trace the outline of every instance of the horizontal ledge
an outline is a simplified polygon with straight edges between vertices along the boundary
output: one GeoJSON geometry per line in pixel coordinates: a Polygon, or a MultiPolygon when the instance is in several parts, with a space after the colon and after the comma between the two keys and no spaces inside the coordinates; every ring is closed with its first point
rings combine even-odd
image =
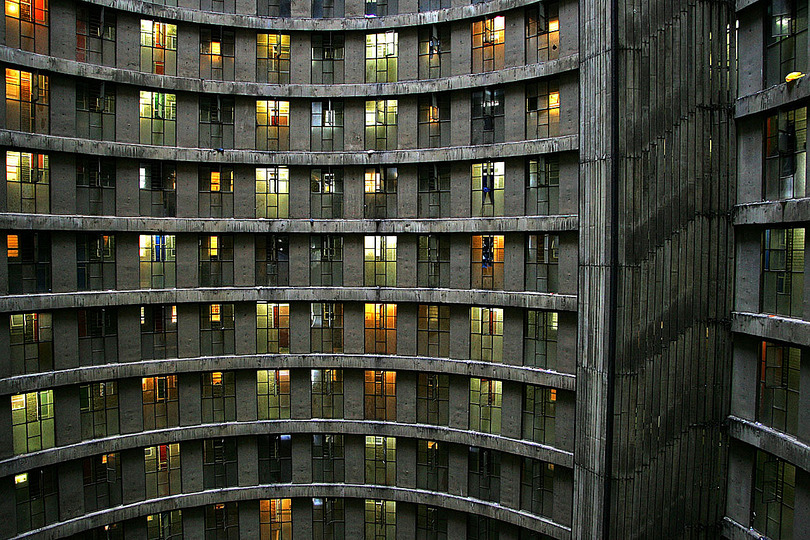
{"type": "Polygon", "coordinates": [[[794,82],[788,83],[782,83],[760,91],[738,98],[735,104],[735,118],[740,119],[756,114],[768,112],[784,106],[802,101],[810,97],[810,83],[805,77],[794,82]]]}
{"type": "Polygon", "coordinates": [[[392,164],[456,161],[468,161],[531,155],[577,150],[579,142],[577,134],[550,138],[480,145],[458,146],[439,148],[380,151],[364,150],[333,152],[287,151],[268,151],[227,149],[220,152],[214,149],[188,148],[172,146],[158,146],[130,143],[102,141],[28,133],[0,129],[0,145],[49,152],[62,152],[136,159],[145,159],[216,163],[239,163],[265,166],[269,164],[299,166],[364,166],[374,164],[392,164]]]}
{"type": "Polygon", "coordinates": [[[768,201],[742,204],[734,207],[734,225],[755,225],[790,224],[804,222],[810,222],[810,197],[776,201],[768,201]]]}
{"type": "Polygon", "coordinates": [[[805,346],[810,346],[810,321],[769,314],[738,312],[733,312],[732,317],[732,331],[756,336],[776,341],[780,341],[805,346]]]}
{"type": "Polygon", "coordinates": [[[88,3],[108,7],[116,10],[130,12],[140,15],[204,25],[291,31],[362,31],[435,24],[484,16],[490,14],[519,8],[535,4],[539,0],[490,0],[476,4],[420,13],[406,13],[381,17],[367,17],[363,16],[331,18],[289,17],[271,17],[254,15],[212,12],[180,7],[166,6],[135,0],[88,0],[88,3]]]}
{"type": "Polygon", "coordinates": [[[734,416],[728,416],[729,434],[735,438],[789,462],[801,468],[806,471],[810,471],[810,445],[792,436],[759,423],[734,416]]]}
{"type": "Polygon", "coordinates": [[[573,453],[551,446],[518,439],[443,426],[362,420],[286,419],[227,422],[177,427],[119,435],[74,443],[32,453],[15,456],[0,461],[0,476],[5,477],[29,470],[104,453],[117,452],[151,446],[212,438],[234,437],[270,434],[303,434],[336,433],[347,435],[369,435],[404,438],[437,440],[460,445],[477,446],[512,454],[534,458],[569,468],[573,467],[573,453]]]}
{"type": "Polygon", "coordinates": [[[137,361],[78,367],[41,373],[21,375],[0,379],[0,395],[32,391],[85,383],[181,373],[194,373],[214,371],[269,369],[364,369],[406,371],[449,374],[476,377],[484,377],[549,387],[575,392],[576,375],[531,367],[501,364],[475,360],[396,355],[350,354],[275,354],[233,355],[137,361]]]}
{"type": "Polygon", "coordinates": [[[0,312],[40,311],[94,307],[157,304],[211,303],[231,303],[264,301],[285,302],[295,301],[310,302],[334,301],[339,302],[392,303],[442,303],[523,308],[559,311],[577,311],[577,296],[550,293],[493,291],[470,289],[438,289],[382,287],[236,287],[121,290],[38,294],[0,297],[0,312]]]}
{"type": "Polygon", "coordinates": [[[419,489],[361,484],[314,484],[266,484],[257,486],[224,488],[171,496],[128,504],[61,521],[21,535],[15,538],[34,538],[43,535],[48,538],[61,537],[85,532],[91,528],[176,509],[193,508],[221,502],[246,501],[273,498],[321,498],[380,499],[415,504],[424,504],[450,510],[484,516],[542,533],[563,540],[571,539],[571,528],[548,518],[498,504],[455,494],[437,492],[419,489]]]}
{"type": "Polygon", "coordinates": [[[751,527],[746,527],[735,520],[727,516],[724,516],[721,526],[722,538],[726,538],[729,540],[749,540],[753,539],[760,540],[766,537],[751,527]]]}
{"type": "Polygon", "coordinates": [[[0,229],[17,230],[41,230],[125,232],[140,233],[149,232],[172,233],[269,233],[334,234],[401,234],[504,232],[565,232],[578,230],[578,215],[521,216],[478,218],[418,218],[377,220],[367,219],[257,219],[231,218],[160,218],[117,216],[95,216],[0,213],[0,229]]]}
{"type": "Polygon", "coordinates": [[[270,96],[277,98],[309,98],[313,99],[392,96],[442,92],[517,82],[560,74],[578,69],[579,59],[576,54],[546,62],[508,68],[491,72],[459,75],[434,79],[402,81],[387,83],[313,84],[273,84],[244,81],[221,81],[153,74],[86,63],[13,49],[6,46],[0,46],[0,61],[35,69],[66,75],[112,82],[119,84],[184,92],[207,93],[263,97],[270,96]]]}
{"type": "Polygon", "coordinates": [[[760,0],[736,0],[736,11],[740,11],[755,4],[760,2],[760,0]]]}

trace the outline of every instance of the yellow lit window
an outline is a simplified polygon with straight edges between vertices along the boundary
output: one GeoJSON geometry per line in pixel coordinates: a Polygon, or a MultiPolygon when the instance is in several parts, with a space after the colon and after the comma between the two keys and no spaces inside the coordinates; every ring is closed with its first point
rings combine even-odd
{"type": "Polygon", "coordinates": [[[221,173],[217,171],[212,171],[210,181],[210,191],[215,192],[221,191],[221,173]]]}

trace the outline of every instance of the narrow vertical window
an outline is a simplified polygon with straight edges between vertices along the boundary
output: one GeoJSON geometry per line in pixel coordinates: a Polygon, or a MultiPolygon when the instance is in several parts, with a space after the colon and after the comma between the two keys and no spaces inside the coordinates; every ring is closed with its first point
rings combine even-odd
{"type": "Polygon", "coordinates": [[[525,290],[541,292],[558,292],[559,288],[559,235],[553,234],[529,234],[527,238],[525,268],[525,290]]]}
{"type": "Polygon", "coordinates": [[[471,288],[495,290],[504,288],[504,236],[485,236],[472,236],[471,271],[471,288]]]}

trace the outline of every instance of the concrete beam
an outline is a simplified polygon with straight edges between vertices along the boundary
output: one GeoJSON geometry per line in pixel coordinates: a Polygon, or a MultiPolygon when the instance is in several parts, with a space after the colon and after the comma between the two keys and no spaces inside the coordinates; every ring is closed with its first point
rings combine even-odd
{"type": "Polygon", "coordinates": [[[756,336],[771,340],[785,342],[805,346],[810,346],[810,322],[781,316],[757,313],[733,312],[732,317],[732,331],[756,336]]]}
{"type": "Polygon", "coordinates": [[[810,445],[794,437],[759,423],[734,416],[728,416],[729,435],[777,457],[785,460],[806,471],[810,471],[810,445]]]}
{"type": "Polygon", "coordinates": [[[769,201],[737,205],[734,209],[734,225],[761,225],[790,224],[810,221],[810,197],[776,201],[769,201]]]}

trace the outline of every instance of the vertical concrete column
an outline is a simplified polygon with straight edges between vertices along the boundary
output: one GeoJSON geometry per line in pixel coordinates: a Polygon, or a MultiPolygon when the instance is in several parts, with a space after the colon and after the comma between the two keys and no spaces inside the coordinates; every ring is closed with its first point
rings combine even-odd
{"type": "MultiPolygon", "coordinates": [[[[505,235],[504,258],[504,290],[511,291],[521,291],[525,289],[525,280],[524,276],[525,268],[525,244],[526,240],[523,233],[508,233],[505,235]]],[[[575,262],[573,270],[577,269],[575,262]]]]}
{"type": "MultiPolygon", "coordinates": [[[[17,533],[16,526],[16,491],[13,478],[7,476],[0,484],[0,510],[7,519],[0,520],[0,535],[4,538],[11,538],[17,533]]],[[[5,438],[10,440],[10,436],[5,438]]]]}
{"type": "Polygon", "coordinates": [[[256,353],[256,304],[252,302],[235,303],[235,326],[236,348],[236,354],[243,355],[256,353]]]}
{"type": "Polygon", "coordinates": [[[144,452],[143,448],[133,448],[121,451],[122,489],[122,502],[125,504],[143,500],[145,496],[145,475],[144,452]]]}
{"type": "Polygon", "coordinates": [[[557,390],[556,395],[556,407],[555,430],[554,439],[549,442],[556,447],[568,451],[572,451],[574,447],[575,433],[576,396],[573,392],[557,390]]]}
{"type": "Polygon", "coordinates": [[[505,437],[521,439],[521,417],[523,389],[523,384],[505,379],[502,383],[502,406],[501,435],[505,437]]]}
{"type": "Polygon", "coordinates": [[[198,262],[199,240],[198,235],[194,234],[178,234],[176,238],[176,279],[178,288],[193,288],[199,286],[198,271],[198,262]]]}
{"type": "Polygon", "coordinates": [[[579,47],[579,6],[577,0],[562,0],[559,4],[558,14],[560,31],[559,48],[559,58],[578,53],[579,47]]]}
{"type": "Polygon", "coordinates": [[[566,232],[559,235],[559,253],[558,266],[559,292],[563,294],[576,294],[578,289],[578,281],[577,277],[578,269],[578,251],[577,234],[573,232],[566,232]]]}
{"type": "MultiPolygon", "coordinates": [[[[204,487],[203,470],[203,440],[192,440],[180,442],[180,455],[182,479],[182,491],[188,493],[202,491],[204,487]]],[[[185,512],[183,517],[185,518],[185,512]]]]}
{"type": "MultiPolygon", "coordinates": [[[[451,94],[451,101],[450,105],[451,109],[450,117],[451,123],[451,137],[450,141],[452,146],[462,146],[469,145],[471,140],[471,92],[468,90],[457,90],[451,94]]],[[[454,191],[451,188],[451,199],[454,195],[454,191]]]]}
{"type": "Polygon", "coordinates": [[[256,73],[256,59],[257,43],[256,30],[245,28],[237,28],[235,36],[235,79],[238,81],[247,81],[251,82],[257,80],[256,73]]]}
{"type": "Polygon", "coordinates": [[[469,289],[471,285],[471,254],[470,235],[461,233],[454,233],[450,235],[450,287],[458,289],[469,289]]]}
{"type": "Polygon", "coordinates": [[[178,379],[178,398],[181,405],[179,415],[179,422],[181,426],[190,426],[200,424],[202,420],[201,415],[201,373],[181,373],[177,375],[178,379]]]}
{"type": "MultiPolygon", "coordinates": [[[[250,0],[235,0],[235,13],[247,15],[257,15],[257,2],[250,0]]],[[[296,16],[293,12],[293,16],[296,16]]],[[[237,63],[239,60],[237,57],[237,63]]]]}
{"type": "Polygon", "coordinates": [[[311,2],[307,0],[292,0],[291,5],[291,17],[311,17],[311,2]]]}
{"type": "Polygon", "coordinates": [[[51,234],[51,255],[53,263],[52,280],[52,288],[53,292],[62,292],[75,291],[77,288],[77,263],[76,242],[75,233],[63,231],[53,231],[51,234]]]}
{"type": "MultiPolygon", "coordinates": [[[[310,176],[308,167],[291,167],[290,173],[289,212],[289,217],[301,219],[310,217],[310,176]]],[[[302,150],[309,150],[309,124],[307,121],[306,145],[302,150]]],[[[307,118],[311,111],[307,110],[307,118]]]]}
{"type": "Polygon", "coordinates": [[[397,198],[398,211],[397,216],[400,218],[413,218],[417,217],[418,209],[418,170],[416,165],[405,164],[398,167],[398,175],[397,198]]]}
{"type": "Polygon", "coordinates": [[[195,79],[200,77],[200,72],[199,67],[200,63],[199,46],[196,45],[200,42],[198,25],[186,24],[181,23],[177,25],[177,75],[180,77],[186,77],[195,79]]]}
{"type": "MultiPolygon", "coordinates": [[[[199,214],[198,201],[199,190],[198,167],[197,163],[184,162],[177,162],[177,169],[176,192],[177,203],[176,212],[178,217],[195,217],[199,214]]],[[[192,146],[197,146],[196,143],[192,146]]]]}
{"type": "MultiPolygon", "coordinates": [[[[134,143],[140,143],[140,133],[140,91],[137,87],[133,87],[120,85],[116,87],[116,113],[115,117],[116,137],[117,142],[134,143]]],[[[118,34],[120,40],[125,40],[129,35],[122,32],[118,34]]],[[[120,12],[118,20],[119,28],[122,22],[124,12],[120,12]]],[[[141,33],[139,29],[132,35],[137,39],[141,33]]],[[[134,57],[136,62],[139,57],[139,53],[137,49],[134,57]]],[[[122,57],[119,55],[119,63],[122,57]]],[[[136,66],[135,71],[139,70],[136,66]]]]}
{"type": "Polygon", "coordinates": [[[178,316],[178,357],[182,358],[195,357],[200,356],[200,306],[206,306],[209,304],[181,304],[177,306],[178,316]]]}
{"type": "Polygon", "coordinates": [[[504,141],[509,142],[526,140],[526,112],[525,85],[521,84],[513,84],[504,87],[504,112],[505,118],[504,141]]]}
{"type": "Polygon", "coordinates": [[[521,457],[513,454],[502,452],[501,457],[500,482],[500,504],[512,508],[520,508],[520,489],[521,457]]]}
{"type": "Polygon", "coordinates": [[[120,362],[132,362],[141,360],[141,343],[140,312],[141,306],[122,306],[118,308],[118,319],[117,323],[118,339],[118,358],[120,362]]]}
{"type": "Polygon", "coordinates": [[[177,133],[176,138],[177,146],[194,148],[199,147],[199,99],[196,94],[183,92],[177,92],[177,98],[176,111],[177,133]]]}
{"type": "MultiPolygon", "coordinates": [[[[418,54],[414,53],[419,50],[418,33],[418,27],[403,27],[398,30],[398,41],[400,53],[398,59],[398,81],[404,81],[414,80],[418,78],[418,54]]],[[[400,12],[405,14],[403,2],[412,3],[414,8],[418,8],[417,3],[418,0],[400,0],[400,12]]],[[[416,9],[411,10],[416,12],[416,9]]]]}
{"type": "Polygon", "coordinates": [[[119,381],[118,387],[119,395],[119,414],[120,430],[121,434],[137,433],[143,431],[143,413],[142,382],[140,378],[128,378],[119,381]]]}
{"type": "MultiPolygon", "coordinates": [[[[308,84],[311,80],[311,34],[307,32],[292,33],[290,37],[290,65],[290,80],[291,84],[308,84]]],[[[310,102],[304,102],[308,107],[310,102]]],[[[305,125],[310,126],[309,121],[305,125]]]]}
{"type": "Polygon", "coordinates": [[[401,234],[397,236],[397,287],[417,287],[417,265],[416,267],[418,243],[417,245],[417,235],[406,234],[401,234]]]}
{"type": "MultiPolygon", "coordinates": [[[[802,349],[802,353],[800,373],[800,388],[810,388],[810,352],[806,349],[802,349]]],[[[798,422],[798,438],[805,443],[810,442],[810,417],[805,414],[800,414],[798,422]]],[[[806,411],[810,410],[810,392],[800,392],[798,408],[799,411],[806,411]]],[[[747,395],[752,396],[757,395],[749,389],[747,395]]],[[[752,377],[754,388],[756,384],[755,377],[752,377]]],[[[736,393],[736,386],[732,394],[736,393]]],[[[751,374],[756,373],[752,369],[751,374]]]]}
{"type": "MultiPolygon", "coordinates": [[[[449,402],[449,427],[459,429],[469,429],[469,378],[461,375],[450,375],[449,402]]],[[[453,464],[451,464],[451,472],[453,469],[453,464]]]]}
{"type": "Polygon", "coordinates": [[[727,483],[728,489],[726,505],[726,516],[740,523],[745,524],[749,523],[751,518],[752,482],[756,452],[754,448],[742,442],[732,439],[729,450],[728,463],[727,483]]]}
{"type": "Polygon", "coordinates": [[[299,99],[292,99],[290,102],[290,150],[310,151],[310,138],[311,108],[310,101],[299,99]]]}
{"type": "Polygon", "coordinates": [[[794,538],[806,538],[810,537],[810,473],[797,467],[796,470],[796,483],[794,523],[794,531],[793,529],[794,538]]]}
{"type": "Polygon", "coordinates": [[[256,102],[259,98],[248,96],[236,96],[234,113],[235,117],[234,136],[234,145],[236,149],[256,149],[256,102]]]}
{"type": "Polygon", "coordinates": [[[50,104],[49,108],[50,112],[50,135],[76,137],[76,125],[75,121],[76,113],[76,89],[74,79],[67,77],[51,76],[49,78],[50,104]]]}
{"type": "Polygon", "coordinates": [[[397,540],[409,540],[416,537],[416,505],[411,503],[399,502],[398,500],[396,509],[397,519],[396,536],[397,540]]]}
{"type": "Polygon", "coordinates": [[[364,235],[344,235],[344,242],[343,261],[344,271],[344,286],[349,286],[360,287],[364,285],[364,235]]]}
{"type": "MultiPolygon", "coordinates": [[[[11,367],[11,355],[10,338],[0,340],[0,378],[5,378],[13,375],[11,367]]],[[[10,315],[6,314],[0,317],[0,335],[5,336],[10,336],[10,315]]],[[[10,409],[8,409],[9,413],[9,430],[5,433],[9,433],[11,429],[10,418],[10,409]]],[[[2,445],[0,445],[0,456],[2,456],[2,445]]],[[[0,400],[1,404],[6,400],[0,400]]],[[[5,404],[10,406],[10,402],[5,404]]]]}
{"type": "MultiPolygon", "coordinates": [[[[452,75],[461,75],[470,73],[471,68],[472,48],[472,22],[469,20],[459,20],[451,23],[451,41],[452,75]]],[[[464,5],[469,5],[465,2],[464,5]]]]}
{"type": "MultiPolygon", "coordinates": [[[[348,420],[364,420],[364,371],[357,369],[343,369],[344,381],[344,417],[348,420]]],[[[346,460],[347,468],[350,461],[347,448],[346,460]]],[[[347,469],[347,482],[351,482],[349,479],[347,469]]]]}
{"type": "Polygon", "coordinates": [[[310,304],[307,302],[291,302],[290,307],[290,352],[294,354],[304,354],[310,352],[310,304]]]}
{"type": "Polygon", "coordinates": [[[565,373],[573,374],[576,372],[577,358],[577,318],[576,313],[570,312],[558,312],[557,359],[557,363],[556,370],[565,373]]]}
{"type": "Polygon", "coordinates": [[[234,286],[253,286],[256,284],[255,273],[255,256],[254,235],[247,233],[238,233],[234,235],[234,286]]]}
{"type": "MultiPolygon", "coordinates": [[[[737,43],[745,43],[745,47],[738,47],[737,73],[738,91],[738,96],[745,96],[763,89],[764,78],[763,69],[765,29],[762,27],[765,23],[761,10],[754,8],[749,8],[738,12],[738,26],[737,43]]],[[[761,156],[761,148],[755,153],[761,156]]],[[[738,137],[738,141],[742,141],[745,137],[738,137]]],[[[747,518],[741,523],[747,523],[747,518]]]]}
{"type": "Polygon", "coordinates": [[[365,483],[365,437],[356,435],[344,436],[345,454],[345,471],[346,483],[352,484],[353,483],[361,484],[365,483]]]}
{"type": "MultiPolygon", "coordinates": [[[[396,410],[398,423],[416,423],[416,413],[417,373],[412,371],[397,370],[396,392],[397,404],[396,410]]],[[[406,440],[400,438],[398,442],[406,440]]]]}
{"type": "Polygon", "coordinates": [[[58,22],[58,27],[54,23],[49,29],[50,55],[55,57],[75,60],[76,56],[76,45],[75,34],[71,32],[61,31],[64,28],[76,28],[76,11],[74,5],[70,2],[63,0],[57,1],[52,1],[49,6],[50,13],[49,14],[51,21],[58,22]]]}
{"type": "Polygon", "coordinates": [[[559,154],[560,175],[559,180],[559,214],[576,214],[578,210],[578,204],[579,170],[577,159],[577,154],[574,152],[563,152],[559,154]]]}
{"type": "MultiPolygon", "coordinates": [[[[347,151],[357,151],[365,149],[365,112],[366,98],[360,98],[358,99],[345,99],[344,104],[344,149],[347,151]]],[[[347,193],[349,171],[347,168],[344,184],[344,193],[347,193]]],[[[347,83],[349,80],[349,73],[352,69],[351,64],[346,63],[346,72],[347,83]]],[[[359,82],[362,82],[363,73],[361,73],[359,82]]]]}
{"type": "Polygon", "coordinates": [[[244,165],[237,165],[234,170],[234,217],[239,218],[256,218],[255,207],[255,167],[244,165]]]}
{"type": "MultiPolygon", "coordinates": [[[[416,477],[417,445],[415,439],[401,437],[397,439],[397,478],[396,485],[399,487],[412,488],[416,488],[416,477]]],[[[402,421],[398,415],[398,422],[402,421]]]]}
{"type": "Polygon", "coordinates": [[[417,327],[418,309],[417,304],[405,303],[399,303],[397,306],[397,354],[402,355],[416,355],[416,341],[417,327]]]}
{"type": "Polygon", "coordinates": [[[737,203],[757,202],[763,200],[763,150],[764,146],[763,135],[763,118],[758,115],[742,118],[737,121],[737,203]]]}
{"type": "MultiPolygon", "coordinates": [[[[344,217],[348,219],[359,219],[364,217],[364,169],[361,167],[344,167],[344,217]]],[[[362,140],[359,147],[362,148],[362,140]]],[[[364,120],[360,119],[361,125],[364,120]]]]}
{"type": "Polygon", "coordinates": [[[574,481],[573,470],[569,468],[557,466],[554,470],[554,494],[552,516],[553,520],[566,526],[570,526],[572,522],[573,502],[573,489],[574,481]]]}
{"type": "Polygon", "coordinates": [[[294,419],[311,419],[311,393],[310,370],[299,368],[291,370],[291,417],[294,419]]]}
{"type": "MultiPolygon", "coordinates": [[[[365,503],[363,499],[344,499],[345,531],[345,538],[364,538],[365,534],[364,525],[365,527],[364,505],[365,503]]],[[[347,0],[347,11],[348,7],[352,0],[347,0]]]]}
{"type": "Polygon", "coordinates": [[[504,215],[509,216],[520,216],[525,215],[525,188],[526,182],[525,177],[526,165],[526,161],[522,158],[507,158],[505,161],[504,204],[504,215]]]}
{"type": "MultiPolygon", "coordinates": [[[[364,304],[357,302],[344,303],[344,352],[348,354],[362,354],[364,351],[364,304]]],[[[344,389],[345,395],[348,395],[348,390],[344,389]]],[[[347,410],[349,408],[347,402],[347,410]]]]}
{"type": "Polygon", "coordinates": [[[54,369],[58,370],[74,368],[80,366],[80,359],[78,353],[78,345],[77,310],[57,310],[52,313],[54,356],[54,369]]]}
{"type": "Polygon", "coordinates": [[[466,217],[470,216],[471,200],[471,165],[467,162],[455,162],[452,164],[450,185],[451,217],[466,217]]]}
{"type": "MultiPolygon", "coordinates": [[[[76,213],[76,173],[75,156],[72,154],[50,154],[49,159],[51,194],[51,213],[56,214],[64,214],[71,215],[76,213]]],[[[4,195],[3,200],[7,200],[4,195]]]]}
{"type": "Polygon", "coordinates": [[[256,421],[258,417],[257,410],[257,379],[255,370],[240,370],[236,372],[236,393],[239,397],[237,408],[237,421],[244,422],[256,421]]]}
{"type": "Polygon", "coordinates": [[[468,359],[470,356],[470,319],[469,321],[470,310],[468,306],[462,305],[450,304],[450,323],[449,338],[450,346],[449,350],[450,358],[457,359],[468,359]]]}
{"type": "Polygon", "coordinates": [[[260,502],[257,500],[242,500],[238,502],[239,512],[239,536],[242,538],[260,538],[260,502]]]}
{"type": "Polygon", "coordinates": [[[182,516],[182,521],[184,538],[205,538],[205,507],[194,507],[189,508],[183,509],[182,516]]]}
{"type": "Polygon", "coordinates": [[[579,86],[576,74],[568,73],[560,76],[559,81],[560,102],[559,121],[559,131],[560,135],[574,135],[579,133],[579,86]]]}
{"type": "Polygon", "coordinates": [[[289,270],[290,282],[290,286],[295,287],[305,287],[310,285],[310,270],[309,261],[310,257],[309,252],[310,244],[308,235],[300,234],[294,234],[289,236],[289,262],[290,266],[289,270]]]}
{"type": "Polygon", "coordinates": [[[752,264],[737,265],[735,276],[735,311],[750,312],[760,312],[760,279],[761,271],[759,263],[760,259],[762,236],[762,230],[749,227],[739,228],[735,231],[736,243],[736,261],[750,261],[752,264]]]}
{"type": "Polygon", "coordinates": [[[292,482],[299,484],[306,484],[311,482],[312,475],[311,466],[312,461],[311,456],[311,435],[307,434],[294,434],[292,437],[292,482]]]}
{"type": "Polygon", "coordinates": [[[313,526],[313,512],[311,499],[307,498],[292,498],[292,512],[293,530],[296,536],[302,538],[312,538],[313,534],[312,530],[313,526]]]}
{"type": "Polygon", "coordinates": [[[504,67],[512,67],[525,65],[525,33],[524,10],[514,10],[505,13],[505,52],[504,67]]]}
{"type": "Polygon", "coordinates": [[[62,386],[55,388],[53,392],[55,417],[54,423],[56,428],[55,435],[55,441],[57,446],[62,446],[75,443],[81,441],[80,394],[78,385],[71,385],[69,386],[62,386]]]}
{"type": "Polygon", "coordinates": [[[503,345],[502,356],[504,364],[513,365],[522,365],[524,312],[521,308],[506,307],[502,309],[504,314],[503,325],[503,345]]]}
{"type": "MultiPolygon", "coordinates": [[[[754,421],[756,417],[756,401],[759,366],[759,355],[761,339],[740,334],[735,336],[732,363],[732,385],[730,414],[754,421]]],[[[800,392],[800,398],[804,395],[800,392]]],[[[802,414],[799,419],[801,423],[802,414]]]]}
{"type": "Polygon", "coordinates": [[[237,438],[238,452],[238,485],[243,487],[257,484],[259,474],[258,471],[258,448],[256,436],[245,436],[237,438]]]}
{"type": "Polygon", "coordinates": [[[140,215],[139,186],[139,164],[136,160],[116,159],[115,199],[116,207],[116,214],[119,216],[136,216],[140,215]]]}
{"type": "MultiPolygon", "coordinates": [[[[365,56],[366,32],[345,32],[344,51],[344,74],[346,83],[365,83],[365,56]]],[[[346,17],[354,16],[351,12],[359,8],[359,16],[363,17],[364,5],[349,0],[345,4],[346,17]]],[[[358,125],[349,123],[347,117],[345,126],[358,125]]]]}
{"type": "Polygon", "coordinates": [[[448,479],[448,491],[450,494],[466,496],[467,492],[468,456],[468,446],[451,444],[449,448],[448,465],[449,472],[448,479]]]}
{"type": "Polygon", "coordinates": [[[397,128],[398,135],[397,148],[402,149],[410,149],[417,148],[417,126],[418,104],[417,95],[400,95],[398,98],[398,114],[397,118],[398,130],[397,128]]]}

